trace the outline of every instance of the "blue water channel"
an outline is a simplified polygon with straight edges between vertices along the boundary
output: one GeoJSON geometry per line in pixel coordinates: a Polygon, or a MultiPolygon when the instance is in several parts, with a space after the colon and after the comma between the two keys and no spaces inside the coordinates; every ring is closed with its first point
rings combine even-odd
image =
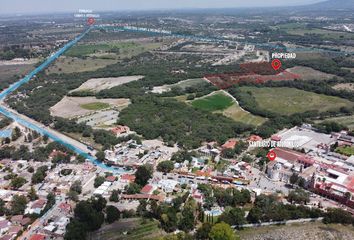
{"type": "MultiPolygon", "coordinates": [[[[112,172],[116,174],[120,174],[126,172],[124,169],[112,167],[105,164],[99,161],[93,156],[92,156],[62,139],[53,134],[44,128],[38,126],[18,116],[4,108],[0,106],[0,113],[24,126],[37,132],[41,134],[47,136],[54,141],[59,143],[68,148],[72,150],[76,153],[84,157],[91,162],[97,166],[105,170],[112,172]]],[[[69,42],[59,50],[53,54],[48,58],[39,66],[27,75],[24,78],[13,84],[2,92],[0,94],[0,102],[6,97],[17,89],[22,85],[30,81],[37,74],[43,70],[47,67],[61,55],[66,51],[73,46],[85,36],[91,29],[90,27],[80,35],[73,40],[69,42]]]]}

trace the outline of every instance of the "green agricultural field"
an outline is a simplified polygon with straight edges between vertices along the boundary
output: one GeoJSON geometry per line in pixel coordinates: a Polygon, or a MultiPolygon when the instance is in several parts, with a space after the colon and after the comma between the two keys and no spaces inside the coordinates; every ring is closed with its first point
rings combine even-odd
{"type": "Polygon", "coordinates": [[[217,111],[224,110],[229,107],[233,105],[234,103],[233,99],[230,97],[221,92],[216,92],[211,95],[195,100],[191,103],[193,107],[200,109],[213,112],[213,111],[217,111]]]}
{"type": "Polygon", "coordinates": [[[291,88],[284,87],[280,88],[268,88],[246,87],[240,87],[241,91],[245,91],[251,92],[255,99],[258,105],[262,108],[268,111],[277,113],[285,115],[290,115],[296,113],[302,113],[307,111],[316,110],[322,112],[330,110],[337,109],[344,107],[352,108],[354,105],[354,103],[342,98],[324,95],[291,88]]]}
{"type": "Polygon", "coordinates": [[[116,52],[118,53],[126,49],[133,48],[134,48],[139,44],[137,44],[133,42],[121,42],[123,43],[118,43],[110,44],[106,43],[88,44],[80,44],[73,47],[68,51],[64,54],[67,56],[75,57],[86,56],[91,54],[109,52],[116,52]]]}
{"type": "Polygon", "coordinates": [[[105,109],[110,107],[111,106],[107,103],[95,102],[93,103],[89,103],[80,105],[81,108],[88,110],[93,110],[95,111],[105,109]]]}
{"type": "Polygon", "coordinates": [[[230,107],[220,112],[225,116],[228,117],[236,121],[251,125],[258,126],[262,124],[266,121],[266,119],[262,117],[254,115],[248,112],[243,109],[236,103],[230,107]]]}
{"type": "MultiPolygon", "coordinates": [[[[239,106],[237,102],[236,102],[231,98],[220,91],[218,91],[211,95],[190,102],[194,107],[208,111],[222,114],[227,117],[232,119],[235,121],[251,125],[258,126],[264,123],[266,119],[259,116],[256,116],[246,111],[239,106]]],[[[186,96],[179,96],[175,98],[179,100],[179,101],[188,102],[186,99],[186,96]]]]}
{"type": "Polygon", "coordinates": [[[354,147],[338,147],[336,150],[336,152],[341,154],[344,155],[349,156],[354,155],[354,147]]]}

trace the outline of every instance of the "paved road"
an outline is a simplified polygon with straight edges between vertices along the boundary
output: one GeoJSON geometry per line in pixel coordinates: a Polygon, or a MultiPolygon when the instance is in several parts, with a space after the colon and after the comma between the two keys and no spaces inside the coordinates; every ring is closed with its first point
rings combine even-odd
{"type": "Polygon", "coordinates": [[[313,218],[299,219],[293,220],[281,221],[267,222],[255,224],[247,224],[236,226],[231,226],[234,228],[242,228],[259,227],[263,226],[280,225],[285,225],[299,223],[316,222],[322,221],[323,219],[323,217],[319,217],[321,218],[313,218]]]}
{"type": "Polygon", "coordinates": [[[27,240],[41,228],[42,228],[47,221],[53,216],[57,216],[59,212],[59,208],[58,207],[61,203],[65,202],[65,196],[63,195],[59,196],[58,196],[55,203],[52,207],[52,208],[48,210],[45,214],[38,219],[32,223],[30,229],[29,229],[22,234],[19,238],[21,240],[27,240]]]}

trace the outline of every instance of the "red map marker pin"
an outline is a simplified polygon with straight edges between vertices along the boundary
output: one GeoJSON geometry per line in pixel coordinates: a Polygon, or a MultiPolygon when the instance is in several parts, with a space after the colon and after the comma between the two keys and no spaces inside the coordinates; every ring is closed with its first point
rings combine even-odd
{"type": "Polygon", "coordinates": [[[274,59],[271,64],[273,69],[276,71],[277,71],[281,68],[282,64],[280,60],[278,59],[274,59]]]}
{"type": "Polygon", "coordinates": [[[270,161],[274,161],[275,160],[277,156],[275,152],[274,151],[270,151],[267,155],[267,157],[270,161]]]}
{"type": "Polygon", "coordinates": [[[95,19],[93,17],[89,17],[87,20],[87,24],[89,25],[93,25],[95,23],[95,19]]]}

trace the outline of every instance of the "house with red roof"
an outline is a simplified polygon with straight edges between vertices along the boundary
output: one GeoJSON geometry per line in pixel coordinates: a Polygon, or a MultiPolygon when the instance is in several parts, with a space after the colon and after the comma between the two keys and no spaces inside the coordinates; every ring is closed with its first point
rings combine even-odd
{"type": "Polygon", "coordinates": [[[49,158],[51,158],[52,159],[58,156],[67,156],[67,153],[61,152],[63,151],[59,151],[55,149],[50,153],[49,158]]]}
{"type": "Polygon", "coordinates": [[[12,216],[10,220],[12,224],[21,224],[21,222],[23,219],[23,215],[14,215],[16,216],[12,216]]]}
{"type": "Polygon", "coordinates": [[[28,225],[31,221],[32,220],[28,217],[24,217],[21,221],[20,223],[23,227],[24,226],[28,225]]]}
{"type": "Polygon", "coordinates": [[[118,126],[112,129],[111,132],[115,134],[117,136],[122,135],[120,134],[128,133],[130,130],[131,129],[127,126],[118,125],[118,126]]]}
{"type": "Polygon", "coordinates": [[[278,142],[282,140],[282,137],[278,135],[272,135],[271,138],[272,141],[277,141],[278,142]]]}
{"type": "Polygon", "coordinates": [[[229,140],[225,142],[222,146],[223,151],[224,150],[227,149],[231,149],[235,148],[236,144],[237,146],[238,141],[235,139],[229,139],[229,140]]]}
{"type": "Polygon", "coordinates": [[[125,174],[121,175],[121,176],[119,180],[124,183],[130,183],[135,181],[135,176],[130,174],[125,174]]]}
{"type": "Polygon", "coordinates": [[[261,137],[257,135],[251,135],[248,139],[249,142],[256,142],[264,140],[261,138],[263,137],[261,137]]]}
{"type": "Polygon", "coordinates": [[[196,190],[193,191],[192,196],[196,201],[196,202],[201,203],[203,203],[203,195],[200,191],[196,189],[196,190]]]}
{"type": "Polygon", "coordinates": [[[59,208],[61,212],[63,212],[67,213],[67,214],[71,212],[72,208],[72,206],[70,204],[63,202],[57,207],[59,208]]]}
{"type": "Polygon", "coordinates": [[[153,186],[152,186],[148,184],[146,185],[142,188],[140,192],[143,194],[151,194],[152,193],[154,189],[153,186]]]}
{"type": "Polygon", "coordinates": [[[91,172],[94,172],[96,170],[96,166],[93,164],[88,162],[85,162],[83,165],[82,163],[83,171],[91,172]]]}
{"type": "Polygon", "coordinates": [[[45,240],[46,239],[46,235],[40,234],[35,234],[31,236],[29,240],[45,240]]]}
{"type": "Polygon", "coordinates": [[[35,213],[36,214],[40,214],[41,212],[44,208],[46,204],[47,200],[45,199],[39,199],[35,201],[31,206],[32,207],[27,207],[25,211],[25,214],[31,214],[35,213]]]}
{"type": "Polygon", "coordinates": [[[117,178],[116,176],[107,176],[106,179],[106,181],[110,182],[114,182],[118,179],[117,178]]]}

